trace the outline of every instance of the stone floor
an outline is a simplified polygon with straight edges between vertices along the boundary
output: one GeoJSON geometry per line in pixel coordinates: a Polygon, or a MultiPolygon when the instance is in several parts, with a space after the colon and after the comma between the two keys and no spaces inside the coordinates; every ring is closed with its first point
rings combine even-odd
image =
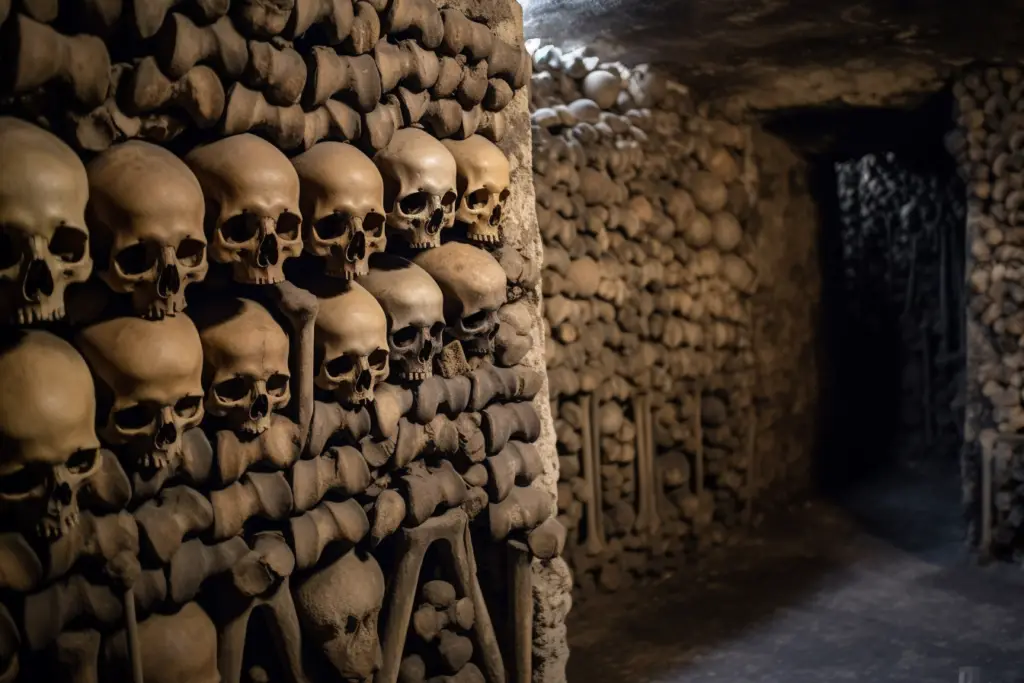
{"type": "Polygon", "coordinates": [[[1024,683],[1024,571],[1012,566],[978,567],[962,551],[956,472],[910,467],[861,486],[838,501],[805,503],[759,526],[756,538],[719,550],[700,567],[693,567],[650,585],[581,602],[571,613],[569,683],[1024,683]]]}

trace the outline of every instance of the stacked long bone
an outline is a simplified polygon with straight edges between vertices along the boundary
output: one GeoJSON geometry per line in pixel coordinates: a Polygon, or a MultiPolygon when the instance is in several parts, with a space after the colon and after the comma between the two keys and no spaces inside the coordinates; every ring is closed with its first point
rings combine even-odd
{"type": "Polygon", "coordinates": [[[721,539],[727,526],[740,523],[750,497],[753,365],[748,297],[755,288],[750,236],[744,230],[757,189],[748,129],[693,106],[683,88],[668,85],[653,69],[602,63],[585,52],[533,45],[534,170],[538,218],[545,244],[544,309],[549,331],[547,358],[561,469],[558,504],[562,523],[570,529],[570,556],[579,585],[613,590],[637,577],[658,572],[693,539],[721,539]]]}
{"type": "MultiPolygon", "coordinates": [[[[506,132],[504,109],[529,77],[529,54],[497,37],[484,23],[468,18],[457,9],[439,10],[431,0],[286,0],[282,2],[207,0],[168,1],[77,0],[67,3],[27,2],[3,24],[10,55],[1,68],[9,93],[27,100],[42,87],[60,87],[65,94],[53,124],[62,128],[81,150],[100,151],[121,140],[136,138],[163,143],[195,128],[224,135],[255,131],[286,151],[307,149],[324,139],[352,141],[366,151],[384,149],[397,129],[418,123],[438,138],[468,138],[477,133],[497,142],[506,132]],[[83,25],[99,35],[80,34],[83,25]]],[[[36,102],[25,102],[25,113],[34,115],[36,102]]]]}
{"type": "MultiPolygon", "coordinates": [[[[389,133],[373,160],[336,133],[290,160],[269,140],[245,133],[223,137],[191,120],[186,137],[203,140],[182,157],[114,129],[87,165],[66,144],[87,148],[82,127],[45,129],[15,118],[0,117],[0,208],[13,258],[0,270],[0,311],[6,324],[0,358],[3,409],[0,436],[3,521],[2,680],[258,681],[267,680],[483,681],[529,680],[531,665],[531,559],[557,556],[565,539],[546,493],[528,486],[540,473],[537,415],[529,402],[542,386],[539,374],[518,365],[530,347],[529,293],[538,281],[537,269],[503,241],[502,211],[511,190],[506,157],[492,142],[463,128],[442,144],[429,121],[389,133]],[[514,642],[501,649],[480,588],[467,528],[503,552],[515,577],[514,642]],[[417,595],[440,611],[461,604],[460,616],[434,630],[469,638],[472,646],[426,629],[412,614],[417,595]],[[270,656],[249,618],[264,618],[278,649],[270,656]],[[454,602],[426,588],[441,579],[455,591],[454,602]],[[409,632],[435,648],[413,645],[409,632]]],[[[218,81],[239,68],[228,48],[235,29],[250,37],[246,60],[290,47],[270,37],[286,31],[311,64],[327,44],[353,52],[376,15],[391,36],[369,42],[381,54],[425,41],[416,22],[428,20],[456,63],[487,72],[503,48],[483,59],[486,27],[428,3],[382,7],[337,2],[181,4],[188,13],[146,14],[159,3],[142,2],[118,15],[118,3],[81,3],[116,36],[127,30],[154,33],[155,66],[188,76],[208,60],[218,81]]],[[[4,81],[5,111],[56,111],[70,87],[94,131],[99,104],[119,126],[126,120],[98,84],[105,49],[102,39],[59,34],[66,16],[45,13],[47,3],[23,2],[3,22],[4,35],[17,36],[16,78],[4,81]]],[[[242,88],[280,98],[288,83],[268,78],[263,92],[252,82],[227,87],[227,109],[242,88]]],[[[287,128],[264,120],[255,130],[285,148],[287,128]]],[[[200,92],[197,77],[175,89],[177,105],[200,92]]],[[[371,152],[370,135],[350,138],[371,152]]],[[[134,74],[154,67],[142,58],[134,74]]]]}
{"type": "Polygon", "coordinates": [[[965,503],[981,513],[975,521],[975,537],[984,553],[1007,555],[1017,552],[1021,516],[1019,434],[1024,422],[1024,403],[1021,399],[1020,309],[1024,235],[1021,231],[1024,130],[1019,119],[1024,103],[1024,81],[1019,64],[970,70],[954,86],[956,129],[947,136],[947,149],[956,157],[967,191],[967,386],[968,408],[965,433],[964,470],[966,478],[965,503]]]}

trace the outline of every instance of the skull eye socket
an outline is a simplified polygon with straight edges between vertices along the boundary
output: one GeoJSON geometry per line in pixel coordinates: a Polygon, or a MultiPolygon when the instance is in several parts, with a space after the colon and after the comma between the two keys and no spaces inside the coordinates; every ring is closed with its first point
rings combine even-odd
{"type": "Polygon", "coordinates": [[[6,269],[17,265],[21,259],[21,251],[19,247],[21,241],[16,231],[6,226],[0,226],[0,269],[6,269]]]}
{"type": "Polygon", "coordinates": [[[145,273],[152,269],[156,264],[155,254],[151,254],[145,243],[137,243],[120,251],[115,258],[115,263],[122,273],[129,276],[138,275],[145,273]]]}
{"type": "Polygon", "coordinates": [[[221,236],[226,242],[236,244],[244,244],[254,239],[257,235],[259,231],[259,218],[253,214],[243,212],[224,221],[221,226],[220,231],[221,236]]]}
{"type": "Polygon", "coordinates": [[[430,196],[427,192],[416,192],[405,197],[400,200],[399,205],[401,212],[405,214],[417,214],[426,210],[429,204],[430,196]]]}
{"type": "Polygon", "coordinates": [[[366,214],[363,223],[364,231],[370,234],[374,237],[380,237],[384,232],[386,219],[383,215],[373,212],[366,214]]]}
{"type": "Polygon", "coordinates": [[[83,474],[91,470],[97,464],[99,451],[96,449],[85,449],[74,452],[65,463],[65,467],[74,474],[83,474]]]}
{"type": "Polygon", "coordinates": [[[346,618],[345,627],[345,633],[350,635],[355,633],[358,627],[359,623],[358,619],[351,615],[346,618]]]}
{"type": "Polygon", "coordinates": [[[277,398],[284,396],[288,388],[289,376],[279,373],[275,373],[266,381],[266,386],[268,394],[277,398]]]}
{"type": "Polygon", "coordinates": [[[50,472],[49,468],[42,464],[28,464],[12,473],[0,476],[0,495],[8,499],[21,499],[42,496],[46,489],[46,485],[50,472]]]}
{"type": "Polygon", "coordinates": [[[463,318],[462,321],[463,328],[468,331],[475,331],[480,330],[485,326],[488,321],[488,311],[480,311],[463,318]]]}
{"type": "Polygon", "coordinates": [[[466,198],[466,206],[471,209],[481,208],[487,204],[491,195],[485,188],[481,188],[471,193],[466,198]]]}
{"type": "Polygon", "coordinates": [[[195,417],[198,413],[202,404],[202,397],[196,396],[187,396],[178,400],[174,406],[174,412],[180,417],[186,419],[195,417]]]}
{"type": "Polygon", "coordinates": [[[418,337],[418,330],[410,325],[395,332],[392,336],[392,342],[396,348],[402,348],[410,346],[414,344],[418,337]]]}
{"type": "Polygon", "coordinates": [[[499,193],[499,202],[505,202],[508,198],[510,194],[510,190],[506,188],[499,193]]]}
{"type": "Polygon", "coordinates": [[[70,263],[79,263],[86,257],[88,243],[88,235],[84,231],[67,226],[59,226],[50,241],[49,246],[50,252],[63,262],[70,263]]]}
{"type": "Polygon", "coordinates": [[[339,239],[347,232],[349,223],[349,215],[342,212],[335,212],[324,217],[313,226],[313,230],[317,238],[324,241],[339,239]]]}
{"type": "Polygon", "coordinates": [[[120,429],[124,431],[136,431],[141,430],[153,424],[156,418],[157,408],[151,404],[138,404],[117,410],[112,417],[114,424],[120,429]]]}
{"type": "Polygon", "coordinates": [[[216,396],[223,401],[231,403],[239,402],[248,396],[249,392],[249,384],[244,377],[235,377],[219,383],[213,387],[216,396]]]}
{"type": "Polygon", "coordinates": [[[301,218],[293,213],[285,211],[281,213],[277,220],[276,227],[277,234],[282,237],[289,240],[293,240],[298,238],[301,224],[301,218]]]}
{"type": "Polygon", "coordinates": [[[185,238],[179,245],[176,251],[176,255],[179,262],[186,267],[194,267],[200,265],[204,259],[206,244],[198,240],[190,239],[185,238]]]}
{"type": "Polygon", "coordinates": [[[430,329],[430,335],[435,338],[439,338],[442,334],[445,328],[444,323],[440,322],[436,322],[430,329]]]}
{"type": "Polygon", "coordinates": [[[343,355],[326,362],[324,367],[328,375],[332,377],[339,377],[347,374],[351,372],[355,366],[354,362],[350,356],[343,355]]]}
{"type": "Polygon", "coordinates": [[[388,352],[383,349],[377,349],[369,355],[368,360],[370,367],[375,370],[382,370],[385,366],[388,360],[388,352]]]}
{"type": "Polygon", "coordinates": [[[447,210],[453,209],[457,200],[457,196],[454,192],[450,191],[442,195],[441,201],[441,205],[447,210]]]}

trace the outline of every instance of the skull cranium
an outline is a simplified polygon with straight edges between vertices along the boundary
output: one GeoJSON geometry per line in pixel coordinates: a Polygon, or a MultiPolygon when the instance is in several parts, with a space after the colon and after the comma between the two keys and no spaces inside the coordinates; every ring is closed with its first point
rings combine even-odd
{"type": "Polygon", "coordinates": [[[88,210],[89,225],[93,232],[100,277],[113,291],[130,294],[137,314],[156,319],[179,313],[185,309],[185,287],[204,279],[209,268],[206,253],[207,240],[203,232],[204,203],[202,191],[194,175],[183,162],[167,150],[147,142],[130,141],[111,148],[92,161],[88,168],[90,191],[88,210]]]}
{"type": "Polygon", "coordinates": [[[88,182],[83,164],[72,150],[54,135],[38,127],[14,118],[0,117],[0,232],[0,319],[25,324],[62,318],[65,314],[64,293],[69,284],[85,281],[91,272],[93,263],[89,251],[89,237],[84,216],[88,195],[88,182]]]}
{"type": "Polygon", "coordinates": [[[318,370],[316,385],[321,389],[333,391],[338,402],[347,406],[373,402],[375,386],[386,379],[389,373],[388,326],[386,315],[377,300],[359,284],[352,282],[332,292],[318,292],[319,305],[315,326],[316,366],[318,370]]]}
{"type": "Polygon", "coordinates": [[[289,159],[272,144],[251,134],[240,134],[196,148],[184,158],[200,182],[206,202],[206,219],[210,259],[233,266],[233,279],[243,284],[272,284],[284,281],[283,264],[286,259],[299,255],[302,250],[299,179],[289,159]]]}
{"type": "Polygon", "coordinates": [[[421,129],[405,128],[396,132],[388,145],[374,156],[374,160],[384,180],[384,206],[387,212],[387,227],[414,249],[424,249],[439,246],[441,242],[441,230],[452,227],[455,218],[456,192],[456,163],[450,152],[436,139],[421,129]]]}
{"type": "Polygon", "coordinates": [[[502,241],[501,223],[504,207],[510,193],[510,166],[507,158],[496,145],[480,135],[474,135],[464,140],[449,139],[442,142],[455,159],[457,166],[457,177],[459,197],[455,215],[456,221],[466,227],[468,240],[482,244],[498,246],[502,241]]]}
{"type": "Polygon", "coordinates": [[[377,630],[378,619],[383,600],[385,584],[382,571],[373,556],[361,556],[357,550],[352,550],[315,572],[294,589],[295,604],[304,632],[308,633],[332,667],[343,680],[369,682],[380,667],[383,660],[377,630]]]}
{"type": "Polygon", "coordinates": [[[371,258],[369,274],[358,279],[359,283],[377,299],[387,316],[391,371],[403,380],[422,380],[432,376],[434,358],[440,350],[444,328],[443,295],[437,284],[426,271],[409,261],[387,254],[378,254],[371,258]]]}
{"type": "Polygon", "coordinates": [[[498,324],[498,308],[505,303],[507,278],[499,263],[486,251],[463,243],[452,242],[420,254],[413,260],[431,276],[443,292],[446,335],[461,342],[467,356],[485,356],[493,353],[498,324]]]}
{"type": "Polygon", "coordinates": [[[273,413],[286,407],[290,399],[289,338],[267,310],[249,299],[231,298],[209,301],[192,314],[202,341],[206,413],[224,419],[229,429],[244,435],[255,436],[269,429],[273,413]]]}
{"type": "MultiPolygon", "coordinates": [[[[145,655],[142,659],[143,679],[148,683],[219,683],[222,679],[217,668],[217,631],[210,617],[196,602],[189,602],[174,614],[153,614],[138,623],[138,635],[141,648],[145,655]]],[[[105,639],[103,659],[105,676],[101,680],[131,680],[131,661],[126,635],[121,631],[105,639]]]]}
{"type": "Polygon", "coordinates": [[[301,185],[301,209],[304,222],[304,243],[306,252],[325,259],[327,275],[348,280],[367,273],[367,260],[370,255],[384,250],[386,243],[383,181],[377,168],[369,158],[350,144],[327,141],[319,143],[293,160],[301,185]]]}
{"type": "Polygon", "coordinates": [[[0,503],[0,512],[5,520],[12,520],[20,530],[49,539],[60,537],[77,524],[79,515],[77,497],[81,486],[100,469],[99,444],[95,431],[95,406],[94,385],[86,363],[70,344],[49,333],[38,331],[19,331],[4,339],[0,352],[0,503]]]}
{"type": "Polygon", "coordinates": [[[186,316],[174,316],[155,321],[125,317],[109,319],[89,326],[78,334],[77,342],[97,381],[97,393],[101,409],[101,437],[108,443],[122,448],[137,470],[150,471],[176,465],[181,459],[184,432],[199,425],[204,413],[202,381],[203,357],[199,335],[192,321],[186,316]]]}

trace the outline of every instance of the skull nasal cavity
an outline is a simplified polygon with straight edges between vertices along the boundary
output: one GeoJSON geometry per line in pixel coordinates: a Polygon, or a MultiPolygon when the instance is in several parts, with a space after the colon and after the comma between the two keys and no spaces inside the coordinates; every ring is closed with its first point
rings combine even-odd
{"type": "Polygon", "coordinates": [[[65,505],[70,505],[73,497],[73,492],[69,484],[65,482],[62,482],[55,486],[51,498],[55,502],[65,505]]]}
{"type": "Polygon", "coordinates": [[[257,265],[261,267],[265,267],[277,265],[279,258],[279,250],[276,235],[271,234],[264,237],[260,242],[257,253],[257,265]]]}
{"type": "Polygon", "coordinates": [[[498,225],[501,219],[501,212],[502,208],[501,205],[497,205],[493,210],[489,219],[489,223],[492,227],[498,225]]]}
{"type": "Polygon", "coordinates": [[[265,417],[269,412],[269,401],[266,395],[261,394],[252,403],[249,410],[249,415],[250,419],[259,419],[265,417]]]}
{"type": "Polygon", "coordinates": [[[356,388],[361,391],[365,391],[371,389],[372,380],[372,376],[369,370],[363,370],[359,375],[356,381],[356,388]]]}
{"type": "Polygon", "coordinates": [[[350,262],[356,262],[365,258],[366,254],[366,241],[364,233],[361,231],[354,234],[346,250],[346,259],[350,262]]]}
{"type": "Polygon", "coordinates": [[[42,296],[49,296],[53,294],[54,288],[54,281],[47,265],[43,260],[33,260],[28,264],[23,283],[23,293],[26,298],[31,300],[35,300],[42,296]]]}
{"type": "Polygon", "coordinates": [[[443,210],[439,208],[432,213],[428,222],[425,228],[427,233],[431,235],[437,234],[439,232],[444,219],[444,214],[443,210]]]}
{"type": "Polygon", "coordinates": [[[425,363],[431,360],[433,353],[433,340],[427,339],[421,348],[418,355],[419,361],[425,363]]]}
{"type": "Polygon", "coordinates": [[[177,268],[173,265],[169,264],[164,266],[159,276],[157,283],[157,293],[162,298],[166,298],[179,292],[181,284],[177,268]]]}
{"type": "Polygon", "coordinates": [[[165,448],[173,444],[177,439],[177,427],[172,423],[166,423],[161,426],[158,431],[155,438],[155,445],[159,448],[165,448]]]}

